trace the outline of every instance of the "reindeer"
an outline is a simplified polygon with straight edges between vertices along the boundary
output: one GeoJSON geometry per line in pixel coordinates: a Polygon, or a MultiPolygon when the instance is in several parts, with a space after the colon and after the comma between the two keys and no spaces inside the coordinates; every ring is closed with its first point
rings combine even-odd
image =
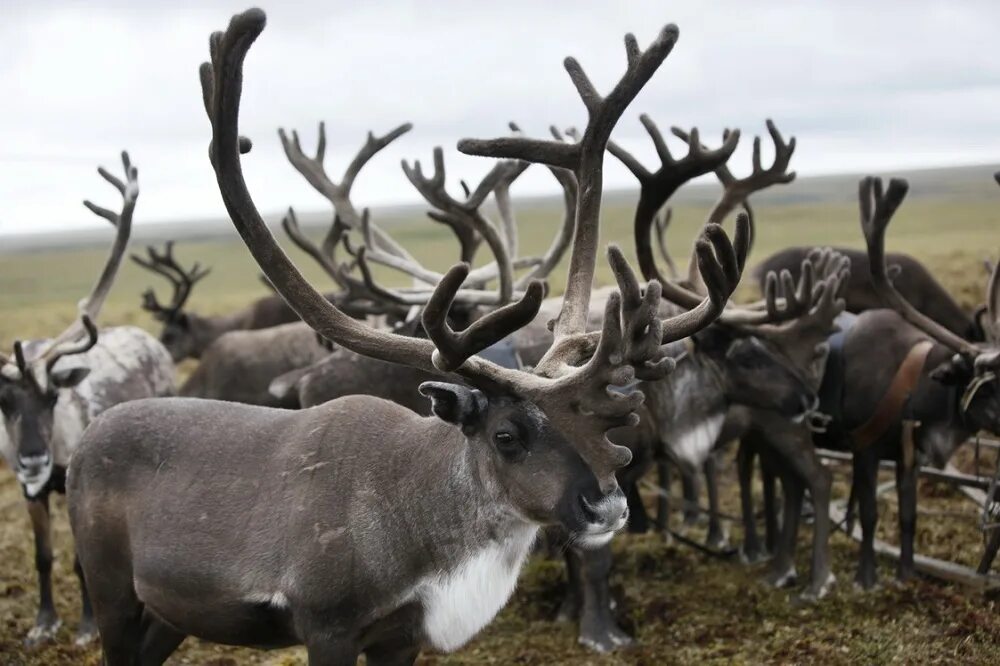
{"type": "MultiPolygon", "coordinates": [[[[985,341],[985,331],[981,318],[985,313],[985,307],[978,309],[974,317],[970,317],[947,291],[919,261],[909,255],[900,253],[888,253],[886,258],[891,270],[893,282],[904,297],[916,308],[954,333],[972,341],[985,341]]],[[[853,268],[845,293],[846,311],[857,314],[870,309],[879,309],[885,305],[871,283],[867,252],[851,248],[833,248],[849,259],[853,268]]],[[[803,258],[813,250],[809,247],[790,247],[772,254],[754,268],[753,275],[762,288],[766,274],[771,271],[789,270],[796,279],[798,268],[803,258]]]]}
{"type": "Polygon", "coordinates": [[[862,180],[859,189],[862,228],[866,242],[872,287],[889,309],[864,311],[844,334],[842,353],[832,360],[826,375],[843,378],[832,385],[853,388],[829,391],[830,404],[823,409],[837,418],[817,440],[823,445],[854,451],[854,475],[852,493],[858,501],[863,537],[856,583],[867,590],[877,582],[873,543],[877,517],[875,487],[879,459],[896,460],[901,555],[896,574],[903,581],[913,576],[913,543],[916,526],[916,476],[920,460],[942,467],[958,446],[979,430],[1000,434],[1000,389],[996,377],[1000,348],[1000,273],[993,271],[986,294],[985,342],[971,342],[917,309],[895,286],[886,263],[885,231],[909,189],[906,180],[892,178],[885,190],[880,179],[869,177],[862,180]]]}
{"type": "Polygon", "coordinates": [[[353,664],[362,652],[370,663],[412,663],[423,644],[447,651],[459,647],[488,622],[507,599],[540,524],[561,523],[581,545],[605,545],[625,523],[627,509],[613,472],[628,462],[628,451],[606,441],[606,430],[631,423],[642,399],[607,392],[635,377],[654,379],[670,370],[660,345],[696,332],[716,316],[739,280],[747,241],[710,233],[697,246],[710,296],[685,316],[663,320],[656,315],[661,291],[654,281],[641,291],[621,252],[612,246],[608,255],[622,293],[609,296],[601,331],[584,332],[596,259],[604,145],[618,117],[671,51],[678,33],[668,25],[644,52],[630,34],[626,39],[627,73],[606,98],[597,94],[574,59],[565,62],[590,117],[581,141],[573,146],[517,138],[459,142],[464,153],[552,162],[574,171],[580,184],[568,290],[554,327],[555,343],[532,372],[505,369],[474,355],[534,318],[545,290],[539,281],[529,283],[520,299],[487,315],[458,334],[446,322],[446,312],[470,271],[465,263],[448,270],[422,315],[427,340],[373,330],[345,315],[311,287],[276,244],[255,206],[241,174],[238,122],[243,59],[266,22],[260,9],[234,16],[226,32],[211,37],[212,60],[201,69],[205,103],[212,127],[210,156],[228,212],[247,246],[273,285],[320,335],[356,352],[465,381],[469,386],[439,382],[421,384],[436,417],[426,419],[392,403],[369,397],[349,397],[297,412],[201,400],[172,399],[132,403],[107,413],[86,434],[69,479],[71,517],[108,664],[160,663],[187,634],[228,643],[273,646],[305,643],[311,664],[353,664]]]}
{"type": "MultiPolygon", "coordinates": [[[[814,419],[828,338],[843,304],[840,293],[849,275],[847,259],[838,253],[827,251],[813,253],[803,263],[796,281],[788,271],[767,274],[764,303],[724,310],[717,323],[694,336],[686,349],[680,347],[677,373],[646,388],[650,405],[668,456],[658,461],[662,487],[666,489],[671,459],[689,476],[704,465],[710,500],[708,543],[719,548],[725,543],[718,517],[713,452],[719,446],[752,431],[759,424],[767,423],[771,431],[785,433],[773,439],[785,457],[798,450],[797,443],[809,441],[808,423],[814,419]],[[784,301],[784,312],[779,312],[779,300],[784,301]]],[[[697,129],[687,132],[674,126],[672,133],[689,145],[686,157],[674,158],[656,124],[647,116],[640,117],[656,148],[662,165],[653,173],[621,147],[610,143],[609,150],[638,178],[641,188],[634,223],[637,256],[645,277],[663,280],[665,298],[687,308],[702,298],[693,261],[685,283],[667,281],[656,262],[650,231],[656,226],[661,256],[669,256],[662,238],[667,218],[657,216],[671,196],[685,181],[713,170],[724,188],[708,216],[709,222],[720,223],[738,206],[743,207],[753,239],[753,213],[747,198],[762,188],[792,182],[796,174],[787,170],[796,145],[794,137],[786,142],[772,121],[765,123],[774,145],[775,161],[765,169],[761,163],[761,140],[754,138],[751,175],[738,179],[726,165],[739,137],[738,131],[723,131],[723,145],[713,152],[701,144],[697,129]]],[[[828,522],[820,518],[814,534],[812,578],[804,597],[823,597],[832,581],[827,544],[828,522]]],[[[795,457],[794,468],[810,480],[810,488],[820,504],[828,501],[830,481],[815,455],[810,459],[795,457]]],[[[790,580],[788,562],[778,557],[768,578],[790,580]]],[[[669,506],[665,495],[659,500],[657,527],[665,530],[669,506]]]]}
{"type": "MultiPolygon", "coordinates": [[[[53,604],[51,576],[53,559],[49,506],[51,492],[65,492],[65,472],[87,425],[108,408],[131,399],[167,395],[173,393],[173,365],[163,345],[140,329],[128,326],[97,330],[95,323],[116,276],[129,239],[133,214],[139,192],[137,170],[123,151],[124,182],[101,167],[98,173],[121,193],[124,202],[118,213],[85,200],[85,207],[117,227],[109,256],[90,294],[80,304],[80,317],[54,339],[14,343],[13,358],[0,353],[0,410],[3,427],[0,436],[0,451],[22,486],[34,534],[39,585],[39,608],[36,620],[26,639],[30,645],[54,638],[61,623],[53,604]]],[[[84,645],[97,635],[79,563],[74,567],[80,579],[83,604],[76,642],[84,645]]]]}

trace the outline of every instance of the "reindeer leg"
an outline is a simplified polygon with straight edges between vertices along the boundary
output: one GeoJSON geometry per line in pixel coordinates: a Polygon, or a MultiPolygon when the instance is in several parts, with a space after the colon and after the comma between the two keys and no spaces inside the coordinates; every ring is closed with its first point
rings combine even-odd
{"type": "Polygon", "coordinates": [[[917,469],[912,458],[908,461],[904,460],[896,468],[896,478],[898,503],[900,538],[900,557],[897,567],[897,580],[906,581],[914,576],[914,544],[917,516],[916,508],[917,502],[917,469]]]}
{"type": "Polygon", "coordinates": [[[767,583],[777,588],[784,588],[794,586],[798,581],[794,558],[799,524],[801,503],[804,487],[801,482],[791,470],[783,467],[780,474],[783,489],[784,503],[782,528],[779,535],[775,552],[765,579],[767,583]]]}
{"type": "Polygon", "coordinates": [[[394,640],[390,640],[373,645],[365,651],[366,663],[370,666],[412,666],[419,655],[420,649],[418,645],[414,645],[411,641],[398,639],[394,640]]]}
{"type": "Polygon", "coordinates": [[[670,488],[670,469],[671,463],[664,457],[660,457],[656,462],[658,476],[659,490],[660,492],[657,498],[657,512],[655,524],[656,531],[663,536],[664,539],[668,544],[673,541],[669,531],[670,517],[670,502],[669,498],[670,488]]]}
{"type": "Polygon", "coordinates": [[[142,633],[139,662],[139,666],[161,666],[176,650],[184,640],[186,636],[163,623],[144,609],[141,622],[142,626],[142,633]]]}
{"type": "Polygon", "coordinates": [[[81,619],[74,641],[76,645],[83,646],[88,645],[98,638],[97,626],[93,616],[93,612],[82,568],[78,556],[74,558],[74,570],[79,580],[81,595],[81,619]]]}
{"type": "Polygon", "coordinates": [[[356,666],[359,654],[359,650],[354,642],[317,630],[317,635],[306,643],[308,664],[319,666],[356,666]]]}
{"type": "Polygon", "coordinates": [[[563,599],[556,616],[556,622],[572,622],[577,620],[580,616],[584,583],[583,581],[581,556],[575,548],[565,546],[564,553],[567,576],[567,583],[563,599]]]}
{"type": "Polygon", "coordinates": [[[630,645],[633,641],[617,625],[611,611],[611,597],[609,587],[609,578],[612,562],[611,546],[605,546],[595,549],[578,552],[582,563],[583,593],[583,603],[580,622],[579,642],[585,646],[598,652],[608,652],[630,645]]]}
{"type": "Polygon", "coordinates": [[[54,639],[61,624],[54,606],[51,576],[53,561],[51,530],[51,520],[49,506],[49,496],[46,492],[37,498],[27,500],[27,506],[34,534],[36,570],[38,574],[39,594],[39,607],[34,627],[28,632],[25,642],[29,647],[54,639]]]}
{"type": "Polygon", "coordinates": [[[718,550],[723,550],[729,547],[728,539],[721,525],[718,488],[718,461],[714,452],[705,462],[704,471],[707,495],[709,504],[708,529],[706,540],[707,545],[718,550]]]}
{"type": "Polygon", "coordinates": [[[649,529],[649,517],[642,500],[638,487],[638,483],[633,480],[623,484],[630,516],[628,524],[628,529],[629,533],[641,534],[646,533],[649,529]]]}
{"type": "Polygon", "coordinates": [[[779,522],[776,494],[776,473],[773,453],[762,449],[760,453],[765,521],[765,547],[767,553],[772,553],[776,550],[781,526],[779,522]]]}
{"type": "Polygon", "coordinates": [[[753,465],[756,452],[754,445],[745,438],[739,442],[737,454],[737,465],[744,536],[741,552],[741,559],[748,564],[753,564],[761,561],[767,557],[762,548],[756,526],[752,488],[753,478],[753,465]]]}
{"type": "Polygon", "coordinates": [[[813,535],[810,584],[801,596],[805,600],[817,600],[826,596],[835,579],[831,569],[829,548],[830,526],[829,506],[831,495],[832,476],[829,470],[819,462],[816,455],[806,457],[809,464],[806,478],[814,508],[813,527],[813,535]]]}
{"type": "Polygon", "coordinates": [[[700,514],[698,507],[700,490],[698,477],[681,469],[682,490],[684,499],[683,514],[683,526],[689,527],[697,524],[700,514]]]}
{"type": "Polygon", "coordinates": [[[862,528],[862,539],[858,569],[854,583],[867,590],[874,587],[877,582],[877,576],[874,546],[874,539],[877,521],[877,503],[876,490],[878,458],[873,446],[863,451],[855,452],[853,460],[853,482],[858,503],[859,520],[862,528]]]}

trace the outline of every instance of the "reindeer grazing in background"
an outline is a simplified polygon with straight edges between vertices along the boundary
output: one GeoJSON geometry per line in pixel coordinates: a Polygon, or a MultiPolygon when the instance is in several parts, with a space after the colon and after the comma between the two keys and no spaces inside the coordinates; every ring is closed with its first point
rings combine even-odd
{"type": "MultiPolygon", "coordinates": [[[[137,172],[126,153],[121,154],[126,177],[124,182],[102,168],[98,172],[122,194],[124,204],[118,213],[85,201],[85,206],[117,227],[111,252],[89,296],[80,303],[80,317],[55,339],[15,343],[13,358],[0,354],[0,410],[3,427],[0,431],[0,451],[22,485],[34,533],[39,584],[39,612],[26,640],[30,644],[53,638],[60,624],[53,602],[51,576],[53,560],[49,503],[50,492],[65,492],[65,473],[85,428],[97,416],[114,405],[131,399],[167,395],[173,392],[173,365],[167,352],[160,343],[139,328],[122,326],[98,331],[95,322],[111,288],[127,246],[138,192],[137,172]]],[[[75,567],[81,583],[83,606],[76,642],[83,644],[97,636],[79,563],[75,567]]]]}
{"type": "Polygon", "coordinates": [[[108,664],[161,663],[188,634],[221,642],[268,647],[304,643],[312,664],[351,665],[364,652],[370,665],[412,663],[424,644],[451,651],[468,641],[506,603],[540,524],[561,524],[581,545],[605,545],[624,524],[628,510],[613,473],[629,461],[628,451],[607,442],[607,430],[632,423],[642,396],[610,393],[608,387],[663,376],[672,366],[660,346],[707,326],[724,306],[741,275],[748,240],[740,235],[734,248],[723,234],[711,232],[697,246],[710,296],[679,318],[659,319],[660,286],[652,281],[643,293],[619,250],[608,251],[621,292],[608,297],[601,331],[584,332],[596,260],[604,146],[619,116],[671,51],[678,31],[669,25],[644,52],[627,36],[628,71],[607,97],[598,96],[574,59],[565,64],[588,110],[589,121],[580,143],[569,145],[523,139],[460,142],[462,151],[545,162],[574,171],[579,182],[577,218],[566,297],[554,327],[555,342],[532,372],[504,369],[474,354],[532,320],[545,292],[537,280],[527,285],[521,297],[456,333],[447,323],[447,311],[471,271],[463,264],[448,270],[422,314],[428,340],[376,331],[345,315],[310,286],[276,244],[252,201],[241,172],[238,124],[243,59],[266,22],[261,10],[248,10],[211,38],[212,61],[201,68],[205,104],[212,126],[210,156],[227,209],[244,242],[275,288],[319,334],[353,351],[467,382],[469,386],[439,382],[421,384],[436,417],[425,418],[377,397],[350,397],[297,413],[203,400],[171,399],[131,403],[106,414],[88,430],[69,479],[71,517],[108,664]]]}

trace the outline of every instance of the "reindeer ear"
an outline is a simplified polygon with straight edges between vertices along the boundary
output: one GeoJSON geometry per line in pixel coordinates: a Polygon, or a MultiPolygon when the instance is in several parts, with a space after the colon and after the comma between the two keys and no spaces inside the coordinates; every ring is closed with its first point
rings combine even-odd
{"type": "Polygon", "coordinates": [[[464,432],[468,433],[468,429],[474,429],[484,418],[486,410],[486,398],[480,391],[456,384],[437,382],[423,382],[418,389],[421,394],[431,399],[432,405],[431,409],[434,415],[446,422],[461,426],[464,432]]]}
{"type": "Polygon", "coordinates": [[[60,389],[67,388],[72,388],[76,386],[88,376],[90,372],[90,368],[84,367],[77,367],[68,369],[52,371],[49,376],[53,386],[60,389]]]}
{"type": "Polygon", "coordinates": [[[972,369],[967,361],[960,355],[956,354],[953,357],[934,368],[929,374],[930,378],[945,385],[952,386],[961,386],[967,383],[971,375],[972,369]]]}

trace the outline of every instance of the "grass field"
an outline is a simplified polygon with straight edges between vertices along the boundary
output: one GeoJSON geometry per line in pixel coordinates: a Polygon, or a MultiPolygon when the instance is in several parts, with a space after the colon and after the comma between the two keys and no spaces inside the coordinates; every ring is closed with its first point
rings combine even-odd
{"type": "MultiPolygon", "coordinates": [[[[889,584],[872,593],[855,592],[850,583],[857,553],[854,543],[838,533],[832,541],[838,583],[831,597],[817,605],[799,605],[792,592],[771,590],[758,582],[763,568],[716,560],[650,535],[616,538],[614,583],[620,623],[639,640],[637,648],[617,655],[593,656],[576,645],[576,627],[553,622],[561,591],[562,567],[558,561],[535,558],[527,569],[512,603],[485,633],[455,655],[423,655],[421,664],[511,664],[816,663],[997,663],[1000,658],[1000,602],[922,579],[902,588],[889,584]]],[[[890,232],[890,249],[911,252],[926,262],[967,308],[981,302],[985,278],[980,261],[1000,250],[1000,189],[951,186],[930,196],[919,196],[903,205],[890,232]]],[[[19,489],[8,470],[0,468],[0,664],[98,664],[98,652],[71,647],[71,632],[78,616],[78,602],[64,502],[56,501],[58,561],[55,574],[58,605],[66,623],[58,644],[25,653],[20,641],[32,623],[36,597],[31,536],[19,489]]],[[[74,316],[74,303],[86,293],[103,258],[103,247],[0,254],[0,345],[7,350],[13,340],[54,334],[74,316]]],[[[759,227],[753,263],[778,248],[798,244],[863,245],[850,188],[822,201],[766,200],[756,207],[759,227]]],[[[229,311],[267,292],[257,279],[257,269],[234,234],[228,239],[181,243],[176,252],[181,259],[211,265],[214,271],[197,289],[189,307],[203,313],[229,311]]],[[[949,490],[923,484],[918,551],[973,564],[981,547],[973,507],[949,490]]],[[[125,266],[102,316],[103,325],[131,322],[155,330],[154,322],[139,309],[139,292],[152,284],[167,297],[165,286],[131,263],[125,266]]],[[[213,646],[189,640],[172,660],[173,664],[303,664],[301,650],[264,653],[213,646]]],[[[393,225],[393,234],[431,267],[445,268],[458,253],[446,230],[423,220],[414,220],[393,225]]],[[[560,218],[558,209],[540,203],[519,212],[522,246],[531,252],[543,249],[560,218]]],[[[707,209],[696,202],[675,209],[670,237],[675,256],[683,266],[693,235],[707,209]]],[[[618,196],[605,208],[603,237],[631,250],[631,203],[618,196]]],[[[725,512],[738,513],[731,460],[723,475],[725,512]]],[[[882,539],[894,540],[892,495],[881,503],[882,539]]],[[[300,253],[293,255],[318,286],[328,284],[300,253]]],[[[808,572],[808,534],[802,535],[799,574],[808,572]]],[[[563,268],[551,280],[555,292],[563,289],[563,268]]],[[[881,573],[886,582],[891,578],[891,566],[883,561],[881,573]]],[[[610,275],[602,263],[599,280],[606,283],[610,275]]]]}

